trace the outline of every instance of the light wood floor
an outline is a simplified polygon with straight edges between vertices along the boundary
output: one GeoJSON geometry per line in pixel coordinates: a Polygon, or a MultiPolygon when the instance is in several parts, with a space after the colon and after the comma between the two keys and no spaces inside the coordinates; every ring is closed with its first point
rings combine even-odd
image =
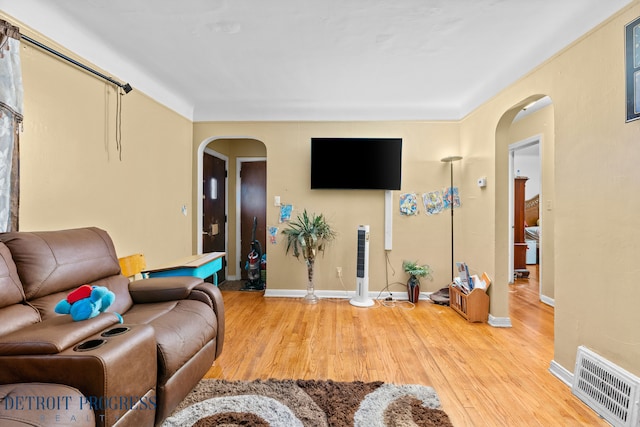
{"type": "Polygon", "coordinates": [[[437,391],[444,409],[455,426],[608,426],[606,422],[571,394],[571,389],[547,371],[553,356],[553,308],[538,301],[537,269],[530,265],[532,272],[530,279],[520,279],[510,286],[510,316],[513,328],[497,328],[484,324],[469,324],[450,308],[421,301],[413,308],[407,303],[362,308],[352,307],[346,299],[325,299],[315,306],[306,305],[301,300],[288,298],[264,298],[261,293],[225,291],[226,331],[223,353],[205,377],[231,380],[276,379],[330,379],[338,381],[383,381],[391,383],[430,385],[437,391]]]}

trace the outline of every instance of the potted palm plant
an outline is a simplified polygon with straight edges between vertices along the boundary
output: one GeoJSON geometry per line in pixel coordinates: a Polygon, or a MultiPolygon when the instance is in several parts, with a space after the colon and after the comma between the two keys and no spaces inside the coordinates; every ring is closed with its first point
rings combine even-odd
{"type": "Polygon", "coordinates": [[[334,239],[336,234],[326,221],[324,215],[308,214],[305,208],[302,214],[298,215],[296,220],[290,221],[287,228],[281,231],[287,238],[286,254],[290,252],[297,258],[303,257],[306,263],[308,276],[307,293],[304,298],[306,302],[313,304],[318,303],[318,298],[314,292],[314,285],[313,281],[315,260],[319,252],[324,252],[326,243],[334,239]]]}
{"type": "Polygon", "coordinates": [[[403,270],[410,276],[407,285],[408,296],[410,302],[415,303],[418,301],[420,292],[420,283],[419,278],[422,277],[428,278],[432,281],[432,271],[429,265],[425,264],[421,265],[416,261],[403,261],[403,270]]]}

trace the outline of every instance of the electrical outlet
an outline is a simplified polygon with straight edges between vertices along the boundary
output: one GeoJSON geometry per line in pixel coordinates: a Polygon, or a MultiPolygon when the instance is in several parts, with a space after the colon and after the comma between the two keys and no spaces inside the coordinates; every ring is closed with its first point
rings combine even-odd
{"type": "Polygon", "coordinates": [[[336,267],[336,274],[338,278],[342,278],[342,267],[336,267]]]}

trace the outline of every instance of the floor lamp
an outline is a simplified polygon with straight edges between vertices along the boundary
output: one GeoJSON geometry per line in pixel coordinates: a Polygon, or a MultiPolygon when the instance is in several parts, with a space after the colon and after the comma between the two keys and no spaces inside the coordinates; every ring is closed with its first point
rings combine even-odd
{"type": "Polygon", "coordinates": [[[450,206],[451,210],[451,283],[454,279],[454,270],[455,272],[454,263],[454,205],[453,182],[453,162],[461,160],[463,158],[460,156],[449,156],[441,159],[441,161],[445,163],[449,163],[450,167],[450,185],[449,192],[451,196],[450,206]]]}

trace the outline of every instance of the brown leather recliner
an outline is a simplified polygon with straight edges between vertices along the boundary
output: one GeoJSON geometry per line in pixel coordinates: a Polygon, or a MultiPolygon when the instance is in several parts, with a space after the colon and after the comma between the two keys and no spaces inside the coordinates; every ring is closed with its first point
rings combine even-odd
{"type": "Polygon", "coordinates": [[[96,227],[69,230],[38,232],[13,232],[0,234],[0,384],[33,383],[49,383],[66,385],[77,389],[94,411],[96,424],[107,426],[137,426],[158,425],[165,419],[205,374],[222,351],[224,332],[224,309],[222,297],[218,288],[195,277],[150,278],[131,282],[120,273],[120,267],[112,241],[106,232],[96,227]],[[68,315],[54,313],[54,306],[70,292],[83,284],[108,287],[116,296],[115,302],[106,311],[91,319],[76,322],[68,315]],[[119,313],[123,319],[123,325],[114,313],[119,313]]]}

